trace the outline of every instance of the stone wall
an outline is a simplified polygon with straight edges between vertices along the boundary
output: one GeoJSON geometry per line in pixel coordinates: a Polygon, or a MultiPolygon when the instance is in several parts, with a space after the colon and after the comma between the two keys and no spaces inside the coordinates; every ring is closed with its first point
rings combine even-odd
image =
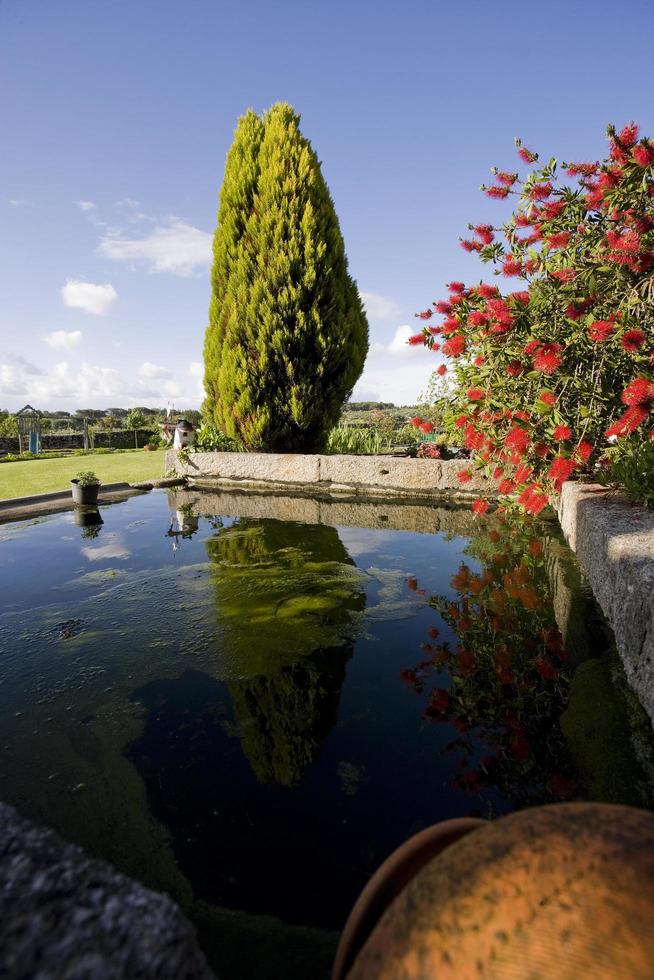
{"type": "Polygon", "coordinates": [[[171,899],[146,889],[103,862],[89,858],[80,848],[65,842],[53,832],[21,819],[13,808],[0,804],[0,976],[10,978],[91,978],[109,980],[216,980],[196,942],[194,929],[171,899]]]}
{"type": "Polygon", "coordinates": [[[559,518],[564,535],[582,565],[594,594],[613,630],[617,647],[624,665],[627,678],[654,722],[654,513],[641,507],[631,505],[622,498],[597,485],[586,485],[569,482],[564,485],[559,504],[559,518]]]}
{"type": "Polygon", "coordinates": [[[467,461],[419,459],[387,456],[365,456],[244,453],[190,453],[188,462],[180,461],[175,450],[168,450],[164,468],[187,478],[190,485],[205,488],[233,487],[252,488],[293,488],[316,492],[376,495],[427,496],[432,497],[442,493],[463,492],[467,494],[494,493],[495,485],[480,474],[473,471],[473,479],[462,485],[457,474],[471,467],[467,461]]]}

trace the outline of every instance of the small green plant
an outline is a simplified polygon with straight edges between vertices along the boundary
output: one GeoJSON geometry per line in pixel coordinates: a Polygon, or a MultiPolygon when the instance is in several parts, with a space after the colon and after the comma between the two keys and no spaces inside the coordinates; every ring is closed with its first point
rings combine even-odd
{"type": "Polygon", "coordinates": [[[241,447],[237,441],[229,437],[220,429],[214,424],[205,422],[197,429],[195,437],[195,449],[207,452],[211,451],[234,452],[240,451],[241,447]]]}
{"type": "Polygon", "coordinates": [[[623,446],[620,454],[614,458],[611,469],[599,476],[600,482],[624,490],[629,499],[648,508],[654,507],[654,440],[647,442],[630,442],[623,446]]]}
{"type": "Polygon", "coordinates": [[[366,455],[376,455],[389,445],[377,430],[344,426],[339,426],[332,429],[328,437],[325,454],[366,455]]]}
{"type": "Polygon", "coordinates": [[[100,481],[96,474],[92,471],[81,471],[76,474],[75,480],[80,487],[86,487],[99,485],[100,481]]]}

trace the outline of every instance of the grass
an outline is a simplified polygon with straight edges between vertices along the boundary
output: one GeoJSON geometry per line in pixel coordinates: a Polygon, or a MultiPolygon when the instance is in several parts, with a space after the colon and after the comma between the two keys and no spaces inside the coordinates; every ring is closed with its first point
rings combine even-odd
{"type": "Polygon", "coordinates": [[[0,499],[5,499],[67,489],[71,479],[82,470],[92,470],[103,483],[126,482],[136,482],[163,477],[164,451],[133,450],[125,452],[103,455],[74,456],[54,459],[40,459],[11,462],[0,464],[0,499]]]}

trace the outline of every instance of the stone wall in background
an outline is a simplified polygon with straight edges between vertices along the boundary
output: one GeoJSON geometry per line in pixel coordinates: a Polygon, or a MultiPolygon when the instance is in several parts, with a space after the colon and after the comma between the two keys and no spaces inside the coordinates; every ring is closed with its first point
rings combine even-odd
{"type": "MultiPolygon", "coordinates": [[[[136,448],[134,430],[113,430],[109,431],[96,432],[93,437],[95,448],[111,447],[116,448],[136,448]]],[[[44,433],[41,438],[41,450],[71,450],[83,448],[84,444],[83,432],[66,434],[52,434],[44,433]]],[[[19,452],[18,438],[6,438],[0,438],[0,455],[19,452]]],[[[159,436],[160,429],[145,428],[137,430],[138,447],[142,447],[154,436],[159,436]]]]}

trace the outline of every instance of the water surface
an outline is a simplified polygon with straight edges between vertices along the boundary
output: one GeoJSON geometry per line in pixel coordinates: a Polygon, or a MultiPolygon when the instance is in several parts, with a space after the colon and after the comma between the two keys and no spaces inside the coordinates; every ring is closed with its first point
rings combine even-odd
{"type": "Polygon", "coordinates": [[[411,834],[440,819],[471,814],[492,818],[518,807],[567,799],[600,799],[652,806],[652,731],[623,679],[608,629],[553,523],[506,524],[497,518],[474,520],[469,511],[394,504],[328,504],[302,499],[155,492],[102,509],[101,520],[68,513],[0,527],[3,603],[0,619],[0,798],[152,887],[170,892],[200,924],[203,941],[222,976],[323,976],[338,932],[360,890],[385,857],[411,834]]]}

